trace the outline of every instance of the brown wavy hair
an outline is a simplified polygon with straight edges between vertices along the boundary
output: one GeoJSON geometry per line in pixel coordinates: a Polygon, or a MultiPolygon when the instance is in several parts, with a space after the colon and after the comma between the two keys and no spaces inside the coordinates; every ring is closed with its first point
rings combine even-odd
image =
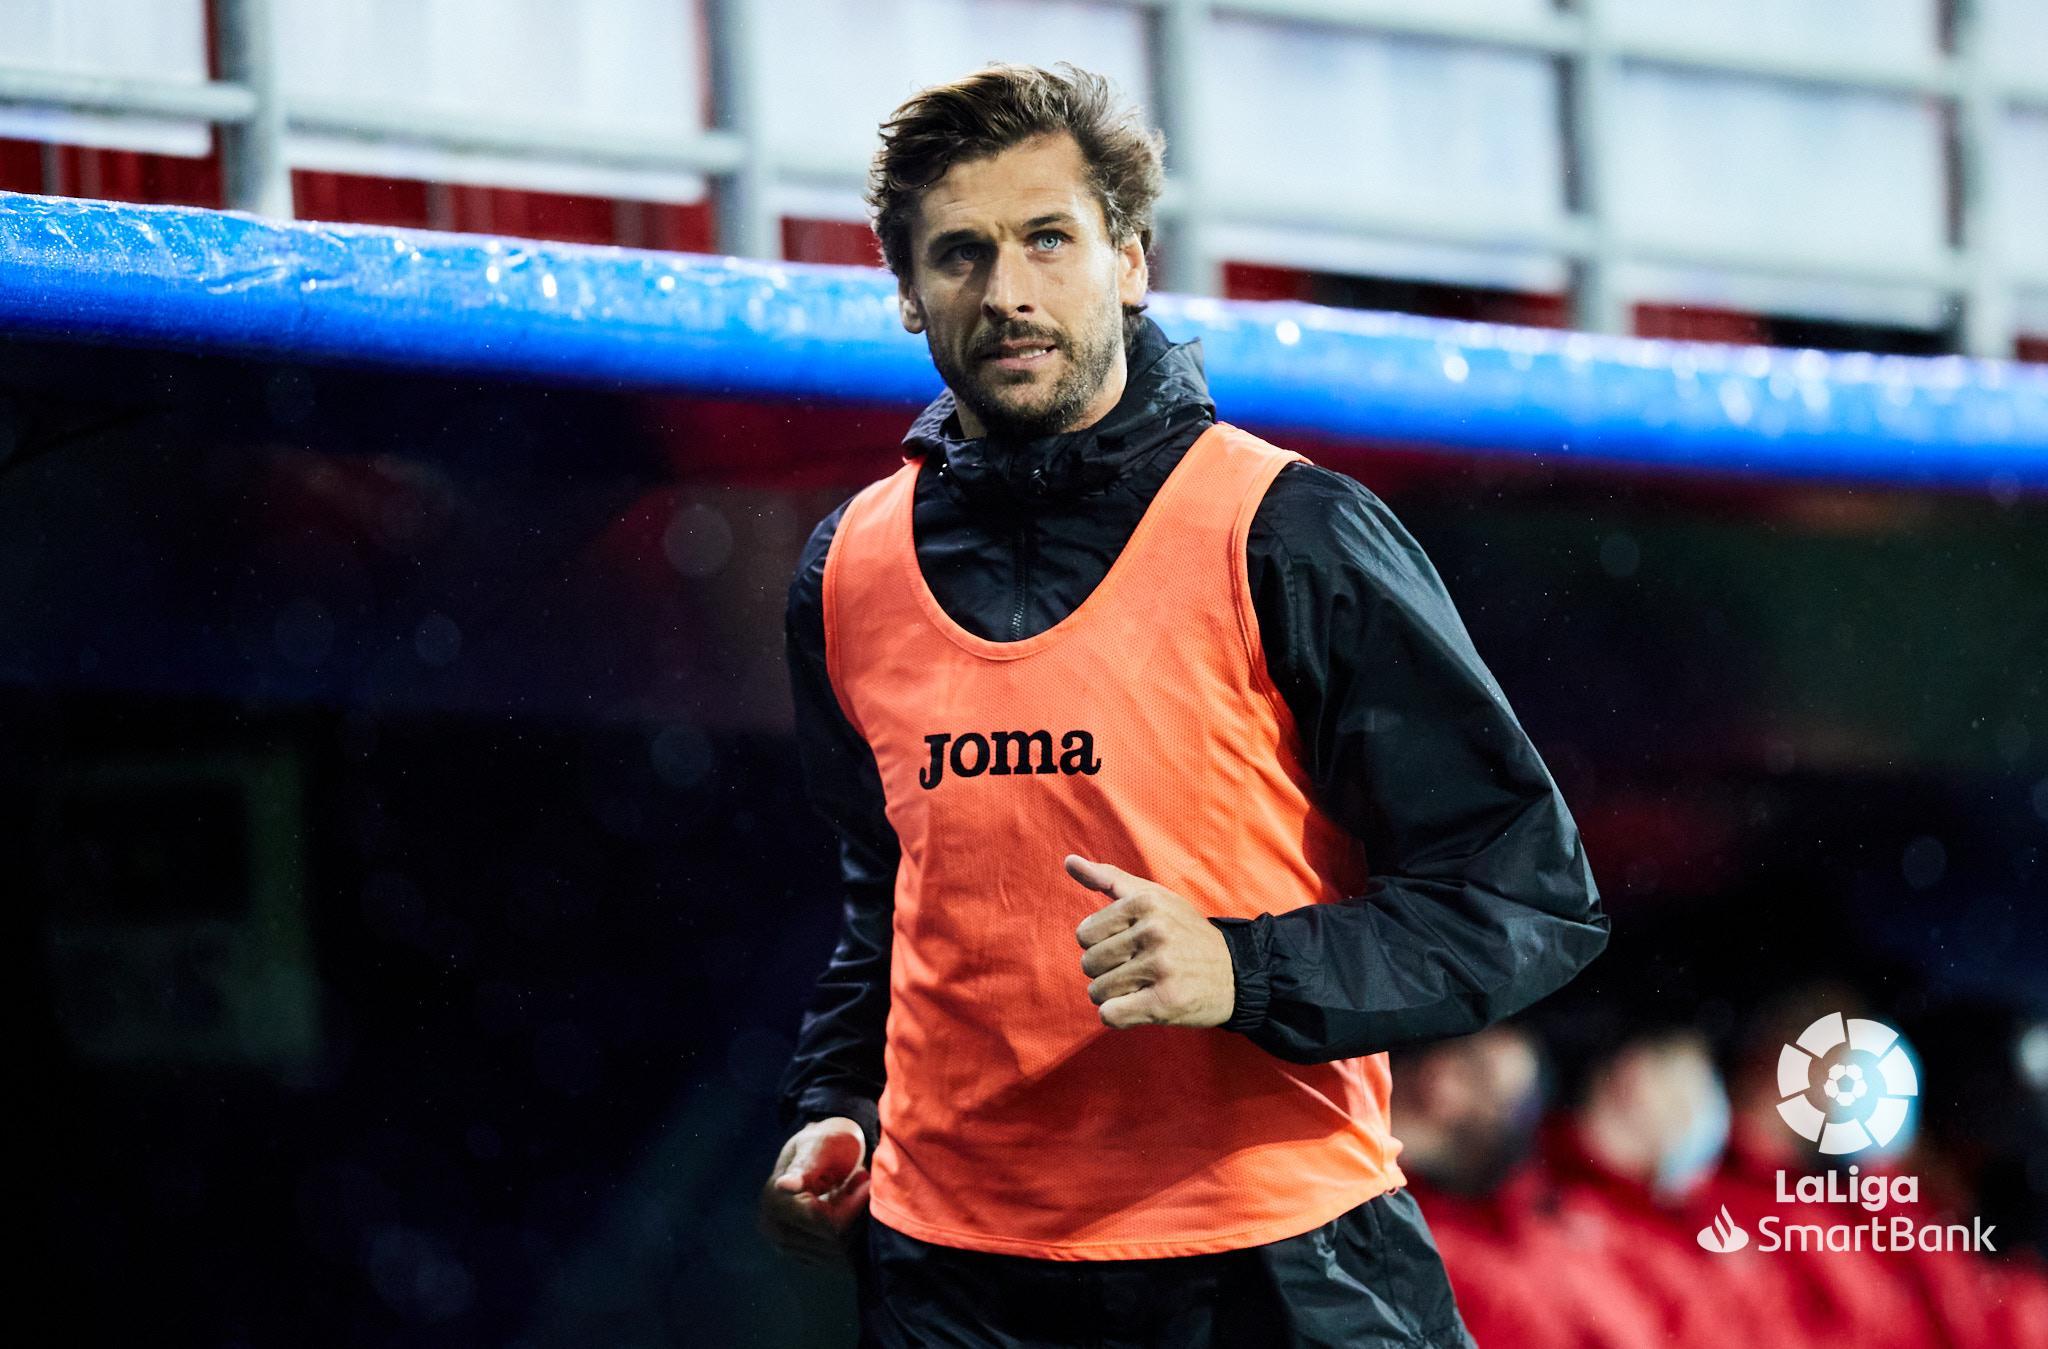
{"type": "MultiPolygon", "coordinates": [[[[887,267],[900,280],[913,276],[912,233],[923,191],[942,178],[953,164],[989,157],[1038,135],[1065,131],[1073,136],[1087,165],[1089,186],[1101,207],[1111,244],[1119,248],[1136,236],[1149,258],[1154,234],[1154,207],[1164,185],[1164,134],[1146,125],[1136,109],[1121,103],[1110,80],[1066,62],[1055,63],[1062,74],[1035,66],[996,62],[953,82],[925,88],[897,107],[881,126],[882,146],[871,161],[865,198],[887,267]]],[[[1125,306],[1127,322],[1146,306],[1125,306]]]]}

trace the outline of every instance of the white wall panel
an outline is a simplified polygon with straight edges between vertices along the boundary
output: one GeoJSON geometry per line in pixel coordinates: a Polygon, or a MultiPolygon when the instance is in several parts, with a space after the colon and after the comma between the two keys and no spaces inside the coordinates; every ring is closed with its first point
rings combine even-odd
{"type": "Polygon", "coordinates": [[[1934,108],[1919,100],[1646,68],[1624,68],[1615,86],[1614,114],[1606,127],[1615,220],[1623,239],[1782,251],[1795,255],[1917,263],[1937,260],[1945,243],[1944,167],[1941,122],[1934,108]]]}
{"type": "Polygon", "coordinates": [[[2041,0],[1976,0],[1983,7],[1988,36],[1987,51],[1991,68],[2005,77],[2026,80],[2038,85],[2048,82],[2048,4],[2041,0]]]}
{"type": "Polygon", "coordinates": [[[2016,308],[2017,312],[2016,326],[2018,333],[2037,338],[2048,339],[2048,290],[2022,290],[2017,297],[2016,308]]]}
{"type": "MultiPolygon", "coordinates": [[[[199,84],[207,81],[204,0],[0,0],[0,63],[34,69],[199,84]]],[[[206,155],[210,146],[209,128],[204,122],[91,114],[10,105],[0,107],[0,136],[188,156],[206,155]]]]}
{"type": "MultiPolygon", "coordinates": [[[[1556,72],[1547,59],[1513,52],[1247,19],[1219,18],[1200,79],[1202,132],[1210,152],[1208,192],[1224,200],[1250,194],[1358,212],[1414,217],[1452,216],[1525,226],[1555,223],[1565,217],[1556,72]]],[[[1419,275],[1497,284],[1500,265],[1523,268],[1526,259],[1469,270],[1458,262],[1459,250],[1405,249],[1419,275]]],[[[1273,230],[1260,230],[1266,260],[1280,261],[1273,230]]],[[[1303,233],[1300,262],[1328,249],[1303,233]]]]}
{"type": "Polygon", "coordinates": [[[2010,263],[2026,269],[2036,276],[2048,276],[2048,109],[2028,108],[2008,112],[1997,124],[1991,158],[1997,180],[1998,230],[2004,255],[2010,263]]]}
{"type": "MultiPolygon", "coordinates": [[[[691,0],[274,0],[278,13],[283,88],[287,96],[364,102],[379,109],[420,107],[570,130],[658,135],[702,127],[702,45],[691,0]]],[[[701,175],[594,167],[412,146],[378,145],[343,137],[292,133],[289,152],[300,167],[686,202],[704,196],[701,175]]]]}
{"type": "Polygon", "coordinates": [[[853,5],[840,0],[776,0],[760,7],[774,49],[786,58],[774,73],[784,94],[770,110],[766,138],[776,151],[821,164],[863,168],[879,145],[879,126],[900,103],[924,87],[958,78],[993,60],[1045,65],[1065,60],[1112,79],[1126,99],[1150,111],[1144,13],[1132,7],[1078,3],[1073,0],[873,0],[853,5]]]}
{"type": "MultiPolygon", "coordinates": [[[[1540,21],[1554,16],[1557,11],[1553,0],[1431,0],[1426,8],[1429,15],[1434,18],[1502,22],[1521,22],[1540,21]]],[[[1384,2],[1373,7],[1385,8],[1384,2]]],[[[1415,9],[1411,2],[1406,8],[1415,9]]]]}
{"type": "Polygon", "coordinates": [[[1939,56],[1939,31],[1935,0],[1601,0],[1602,11],[1614,36],[1689,43],[1709,48],[1790,56],[1824,56],[1830,59],[1878,64],[1911,64],[1939,56]]]}

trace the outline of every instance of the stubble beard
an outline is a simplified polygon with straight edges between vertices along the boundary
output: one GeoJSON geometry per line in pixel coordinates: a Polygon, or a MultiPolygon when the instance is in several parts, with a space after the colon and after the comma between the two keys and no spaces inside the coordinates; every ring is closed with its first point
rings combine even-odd
{"type": "Polygon", "coordinates": [[[968,355],[964,367],[949,356],[942,357],[934,335],[927,333],[933,361],[958,402],[971,410],[984,426],[987,437],[1005,440],[1034,439],[1065,432],[1098,395],[1123,347],[1122,303],[1113,295],[1110,309],[1082,336],[1078,350],[1063,342],[1057,345],[1063,368],[1045,402],[1037,407],[1022,406],[1006,393],[1033,386],[989,365],[983,358],[968,355]]]}

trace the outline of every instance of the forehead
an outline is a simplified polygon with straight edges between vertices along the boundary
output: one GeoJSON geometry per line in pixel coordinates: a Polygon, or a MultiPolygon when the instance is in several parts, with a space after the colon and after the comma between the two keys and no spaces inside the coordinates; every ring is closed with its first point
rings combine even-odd
{"type": "Polygon", "coordinates": [[[920,201],[918,238],[926,238],[953,229],[1019,226],[1034,217],[1065,211],[1086,228],[1102,229],[1101,212],[1088,185],[1086,160],[1074,138],[1063,133],[1023,142],[991,157],[954,163],[946,174],[924,192],[920,201]]]}

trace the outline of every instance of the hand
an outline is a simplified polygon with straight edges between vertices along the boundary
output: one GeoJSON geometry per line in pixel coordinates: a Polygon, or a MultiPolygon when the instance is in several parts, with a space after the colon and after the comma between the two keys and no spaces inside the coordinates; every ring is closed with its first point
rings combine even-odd
{"type": "Polygon", "coordinates": [[[869,1177],[863,1158],[867,1145],[859,1123],[847,1117],[834,1117],[809,1123],[787,1141],[762,1192],[757,1228],[785,1253],[812,1267],[845,1261],[847,1253],[841,1237],[867,1205],[869,1177]]]}
{"type": "Polygon", "coordinates": [[[1080,966],[1093,980],[1087,990],[1105,1025],[1118,1029],[1147,1024],[1211,1027],[1228,1021],[1235,1007],[1235,973],[1228,946],[1220,931],[1188,900],[1158,884],[1109,865],[1070,854],[1063,859],[1067,875],[1089,888],[1113,896],[1115,901],[1089,915],[1075,930],[1084,952],[1080,966]]]}

